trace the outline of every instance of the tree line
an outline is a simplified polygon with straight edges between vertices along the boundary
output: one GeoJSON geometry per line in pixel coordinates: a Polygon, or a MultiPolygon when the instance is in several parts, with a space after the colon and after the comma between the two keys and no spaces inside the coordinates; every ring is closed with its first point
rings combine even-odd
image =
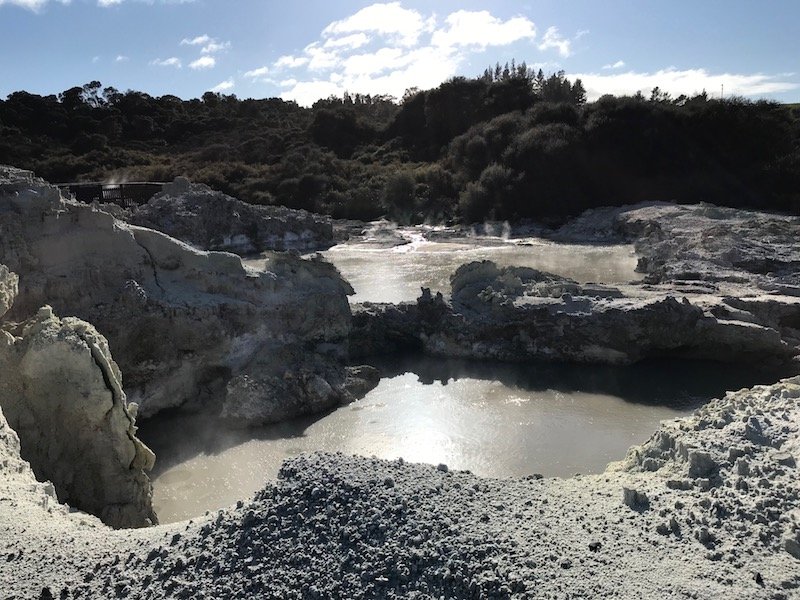
{"type": "Polygon", "coordinates": [[[245,99],[208,92],[198,99],[185,100],[169,95],[157,97],[131,90],[123,92],[95,81],[54,95],[42,96],[19,91],[0,101],[0,162],[31,169],[52,182],[117,179],[166,181],[183,174],[252,203],[303,208],[344,218],[371,219],[384,215],[403,222],[482,221],[488,219],[533,219],[558,221],[590,207],[654,200],[697,202],[798,212],[800,208],[800,110],[772,102],[709,98],[706,94],[673,98],[656,87],[649,96],[604,97],[589,103],[581,80],[570,80],[563,71],[546,75],[514,61],[493,65],[476,78],[454,77],[432,90],[409,89],[400,101],[385,95],[351,94],[323,99],[306,109],[279,99],[245,99]]]}

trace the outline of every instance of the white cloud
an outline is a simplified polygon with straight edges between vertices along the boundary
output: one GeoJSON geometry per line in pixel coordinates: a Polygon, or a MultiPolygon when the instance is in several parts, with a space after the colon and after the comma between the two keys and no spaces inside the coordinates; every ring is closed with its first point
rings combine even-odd
{"type": "Polygon", "coordinates": [[[303,106],[309,106],[319,99],[332,95],[341,95],[344,91],[377,94],[386,94],[399,98],[411,87],[430,88],[455,75],[464,56],[454,51],[427,46],[394,57],[390,68],[378,68],[375,63],[364,62],[359,68],[353,68],[352,63],[349,71],[332,73],[327,81],[319,79],[295,82],[290,89],[281,94],[282,98],[296,101],[303,106]]]}
{"type": "MultiPolygon", "coordinates": [[[[0,7],[6,4],[21,7],[36,12],[40,11],[48,2],[50,0],[0,0],[0,7]]],[[[58,0],[56,1],[62,4],[70,4],[70,0],[58,0]]]]}
{"type": "Polygon", "coordinates": [[[333,38],[327,39],[322,47],[329,48],[356,49],[365,45],[370,42],[370,37],[362,32],[338,38],[333,38]]]}
{"type": "Polygon", "coordinates": [[[309,106],[319,99],[334,95],[340,96],[345,89],[332,82],[328,81],[319,81],[315,80],[296,83],[290,90],[281,94],[281,98],[285,100],[293,100],[302,106],[309,106]]]}
{"type": "Polygon", "coordinates": [[[129,61],[129,57],[124,55],[117,55],[115,59],[115,62],[125,62],[129,61]]]}
{"type": "Polygon", "coordinates": [[[308,59],[307,65],[310,70],[315,71],[319,71],[332,68],[338,65],[341,59],[338,52],[334,50],[327,50],[320,46],[318,42],[314,42],[306,47],[304,51],[308,59]]]}
{"type": "Polygon", "coordinates": [[[284,68],[296,68],[305,65],[309,62],[309,59],[305,57],[298,57],[291,55],[284,55],[275,60],[274,67],[279,69],[284,68]]]}
{"type": "Polygon", "coordinates": [[[190,69],[196,70],[200,70],[209,69],[213,68],[216,64],[216,59],[211,56],[203,56],[193,61],[188,65],[190,69]]]}
{"type": "Polygon", "coordinates": [[[546,31],[541,43],[538,46],[539,50],[543,51],[552,48],[556,48],[562,57],[568,57],[572,54],[571,47],[571,41],[562,37],[559,32],[557,27],[551,26],[546,31]]]}
{"type": "Polygon", "coordinates": [[[605,94],[630,95],[640,91],[648,95],[654,86],[675,96],[683,94],[694,95],[705,90],[712,96],[718,95],[723,84],[726,96],[739,95],[749,97],[757,97],[800,89],[800,83],[786,80],[794,74],[770,75],[761,73],[751,74],[733,74],[729,73],[713,74],[704,69],[689,69],[681,70],[669,68],[650,73],[629,71],[622,73],[591,73],[570,75],[571,79],[580,78],[586,88],[588,99],[593,100],[605,94]]]}
{"type": "Polygon", "coordinates": [[[269,73],[269,69],[266,65],[261,67],[247,71],[243,75],[244,77],[250,79],[258,79],[263,78],[269,73]]]}
{"type": "Polygon", "coordinates": [[[373,52],[354,55],[347,58],[343,63],[344,74],[354,76],[366,76],[379,73],[385,70],[392,69],[402,66],[408,54],[405,49],[397,48],[385,47],[373,52]]]}
{"type": "Polygon", "coordinates": [[[194,46],[207,44],[213,40],[207,34],[203,34],[192,38],[183,38],[179,45],[190,45],[194,46]]]}
{"type": "MultiPolygon", "coordinates": [[[[275,71],[285,73],[283,98],[294,100],[303,105],[310,105],[319,98],[348,91],[352,93],[387,94],[400,98],[410,87],[431,88],[454,76],[469,59],[490,47],[500,47],[526,41],[535,49],[536,26],[529,18],[520,15],[502,19],[485,10],[474,11],[460,10],[450,13],[439,21],[435,15],[401,7],[400,1],[372,4],[343,19],[332,22],[323,29],[320,39],[312,42],[297,54],[280,56],[272,65],[275,71]]],[[[551,28],[542,43],[569,52],[569,41],[562,40],[555,28],[551,28]]]]}
{"type": "Polygon", "coordinates": [[[472,11],[460,10],[449,15],[445,21],[447,27],[434,31],[431,41],[433,45],[446,47],[457,46],[470,46],[484,49],[489,46],[496,46],[507,45],[525,39],[533,39],[537,33],[534,23],[525,17],[519,16],[503,21],[486,11],[472,11]]]}
{"type": "Polygon", "coordinates": [[[429,25],[418,11],[403,8],[399,2],[373,4],[364,8],[344,19],[330,23],[323,31],[323,37],[333,37],[340,34],[363,33],[376,33],[386,36],[393,36],[401,46],[412,46],[416,44],[419,37],[429,25]]]}
{"type": "Polygon", "coordinates": [[[123,0],[98,0],[97,2],[98,6],[103,7],[107,7],[120,4],[123,0]]]}
{"type": "Polygon", "coordinates": [[[601,68],[605,70],[618,69],[623,67],[627,64],[623,61],[619,60],[612,64],[606,64],[601,68]]]}
{"type": "Polygon", "coordinates": [[[213,39],[212,39],[201,49],[201,53],[206,54],[211,54],[223,51],[229,49],[231,46],[231,42],[227,41],[223,42],[219,42],[213,39]]]}
{"type": "Polygon", "coordinates": [[[235,86],[233,77],[221,82],[209,90],[212,92],[219,93],[228,92],[232,90],[235,86]]]}
{"type": "Polygon", "coordinates": [[[150,62],[150,65],[156,66],[182,68],[182,63],[180,59],[176,57],[171,57],[166,59],[156,59],[150,62]]]}

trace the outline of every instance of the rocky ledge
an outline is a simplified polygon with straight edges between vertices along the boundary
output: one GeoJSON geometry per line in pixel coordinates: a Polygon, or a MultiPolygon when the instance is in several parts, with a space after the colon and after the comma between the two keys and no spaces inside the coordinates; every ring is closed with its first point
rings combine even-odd
{"type": "MultiPolygon", "coordinates": [[[[351,348],[353,356],[365,356],[401,348],[419,348],[433,355],[512,361],[542,360],[610,364],[630,364],[649,357],[666,355],[737,362],[757,359],[763,363],[789,361],[800,352],[792,336],[789,343],[781,337],[782,329],[769,319],[761,319],[741,308],[738,301],[709,297],[690,300],[684,295],[641,289],[634,286],[614,287],[589,284],[580,285],[572,280],[528,268],[510,267],[500,268],[489,260],[462,265],[452,277],[450,301],[426,292],[416,302],[396,305],[366,303],[355,308],[351,348]],[[725,311],[737,313],[732,319],[725,311]]],[[[800,302],[791,299],[783,306],[787,313],[800,315],[800,302]]]]}
{"type": "Polygon", "coordinates": [[[640,258],[637,270],[645,273],[647,282],[691,285],[696,282],[710,289],[727,290],[744,287],[756,288],[769,292],[800,296],[800,217],[796,216],[728,208],[707,204],[682,205],[649,202],[631,206],[590,210],[557,232],[554,238],[564,241],[604,243],[624,241],[633,242],[640,258]]]}
{"type": "MultiPolygon", "coordinates": [[[[90,321],[108,340],[125,378],[125,390],[146,418],[161,410],[190,404],[192,408],[223,411],[232,419],[247,423],[270,422],[331,407],[353,398],[347,389],[359,387],[355,374],[346,370],[342,358],[352,319],[346,295],[353,291],[333,266],[317,258],[303,259],[294,253],[266,253],[262,270],[244,267],[239,257],[229,253],[200,251],[161,232],[124,223],[102,210],[64,198],[58,189],[22,170],[0,166],[0,262],[19,277],[18,296],[7,317],[22,322],[47,304],[59,315],[71,315],[90,321]],[[299,357],[303,360],[275,361],[275,356],[299,357]]],[[[7,284],[0,284],[0,298],[5,297],[7,284]]]]}
{"type": "Polygon", "coordinates": [[[436,467],[337,455],[313,455],[288,460],[275,484],[268,485],[251,500],[188,522],[143,530],[113,531],[66,513],[47,496],[17,456],[14,435],[0,419],[0,454],[4,471],[0,501],[0,583],[9,597],[139,597],[246,598],[256,596],[290,598],[560,598],[564,597],[790,599],[800,590],[800,487],[796,463],[800,455],[800,377],[742,391],[714,401],[690,417],[665,423],[653,437],[603,474],[561,479],[526,478],[494,480],[436,467]]]}
{"type": "Polygon", "coordinates": [[[554,239],[576,243],[634,243],[639,259],[637,270],[645,274],[643,281],[613,287],[578,283],[556,275],[518,267],[501,268],[487,261],[462,265],[451,277],[451,296],[447,301],[424,293],[417,302],[397,305],[366,304],[354,308],[353,354],[357,356],[404,347],[418,348],[435,355],[522,361],[534,359],[591,363],[628,364],[650,356],[671,355],[729,361],[789,362],[800,353],[800,217],[730,209],[703,204],[682,206],[663,203],[647,203],[629,207],[591,210],[553,234],[554,239]]]}
{"type": "Polygon", "coordinates": [[[118,216],[132,224],[157,230],[191,244],[200,249],[226,251],[242,255],[250,255],[269,250],[283,251],[293,249],[306,251],[326,248],[334,244],[333,224],[329,218],[302,210],[294,210],[279,206],[261,206],[248,204],[202,184],[192,184],[185,178],[177,178],[146,204],[127,211],[118,211],[118,216]]]}

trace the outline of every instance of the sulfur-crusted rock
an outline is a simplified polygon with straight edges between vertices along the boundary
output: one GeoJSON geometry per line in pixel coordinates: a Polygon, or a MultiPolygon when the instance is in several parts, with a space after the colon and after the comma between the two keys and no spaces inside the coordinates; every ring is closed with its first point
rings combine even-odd
{"type": "Polygon", "coordinates": [[[184,178],[178,178],[144,205],[136,207],[125,217],[130,223],[160,231],[204,250],[222,250],[244,255],[270,250],[310,250],[328,247],[334,243],[333,227],[330,218],[300,210],[294,210],[279,206],[259,206],[246,203],[201,184],[193,184],[184,178]]]}
{"type": "Polygon", "coordinates": [[[128,404],[121,386],[121,374],[110,353],[106,340],[89,324],[74,318],[58,319],[49,307],[44,307],[33,318],[17,326],[6,325],[10,330],[9,344],[0,344],[0,406],[21,441],[21,454],[31,465],[38,478],[52,481],[60,501],[98,516],[106,523],[115,527],[141,527],[157,522],[152,506],[152,489],[148,474],[154,464],[154,455],[136,436],[136,406],[128,404]]]}
{"type": "Polygon", "coordinates": [[[124,223],[98,209],[63,198],[57,189],[27,172],[5,167],[0,170],[0,261],[20,276],[19,293],[9,317],[21,320],[31,317],[39,307],[49,303],[57,314],[74,315],[92,322],[108,340],[125,376],[125,388],[144,416],[189,402],[204,406],[217,399],[233,376],[249,374],[249,365],[268,362],[276,348],[296,348],[306,354],[316,354],[318,346],[342,344],[350,331],[351,315],[346,295],[353,291],[332,265],[321,260],[306,260],[289,253],[268,253],[261,271],[244,267],[239,257],[227,253],[199,251],[163,233],[124,223]]]}

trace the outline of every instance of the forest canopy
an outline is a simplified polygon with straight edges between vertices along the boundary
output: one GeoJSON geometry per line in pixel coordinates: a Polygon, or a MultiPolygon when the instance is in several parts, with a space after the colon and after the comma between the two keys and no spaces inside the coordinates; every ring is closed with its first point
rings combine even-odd
{"type": "Polygon", "coordinates": [[[588,104],[581,80],[572,81],[562,72],[548,75],[513,63],[493,66],[476,78],[456,77],[431,90],[408,90],[401,100],[382,95],[348,94],[319,101],[309,108],[275,98],[258,100],[211,93],[189,100],[104,87],[97,80],[47,97],[19,91],[0,101],[0,162],[30,169],[50,181],[168,181],[181,174],[255,204],[280,204],[348,218],[373,219],[384,215],[402,222],[479,221],[490,219],[558,221],[592,207],[652,200],[699,202],[796,212],[800,211],[800,110],[772,102],[709,98],[705,93],[674,98],[655,87],[649,96],[603,97],[588,104]]]}

